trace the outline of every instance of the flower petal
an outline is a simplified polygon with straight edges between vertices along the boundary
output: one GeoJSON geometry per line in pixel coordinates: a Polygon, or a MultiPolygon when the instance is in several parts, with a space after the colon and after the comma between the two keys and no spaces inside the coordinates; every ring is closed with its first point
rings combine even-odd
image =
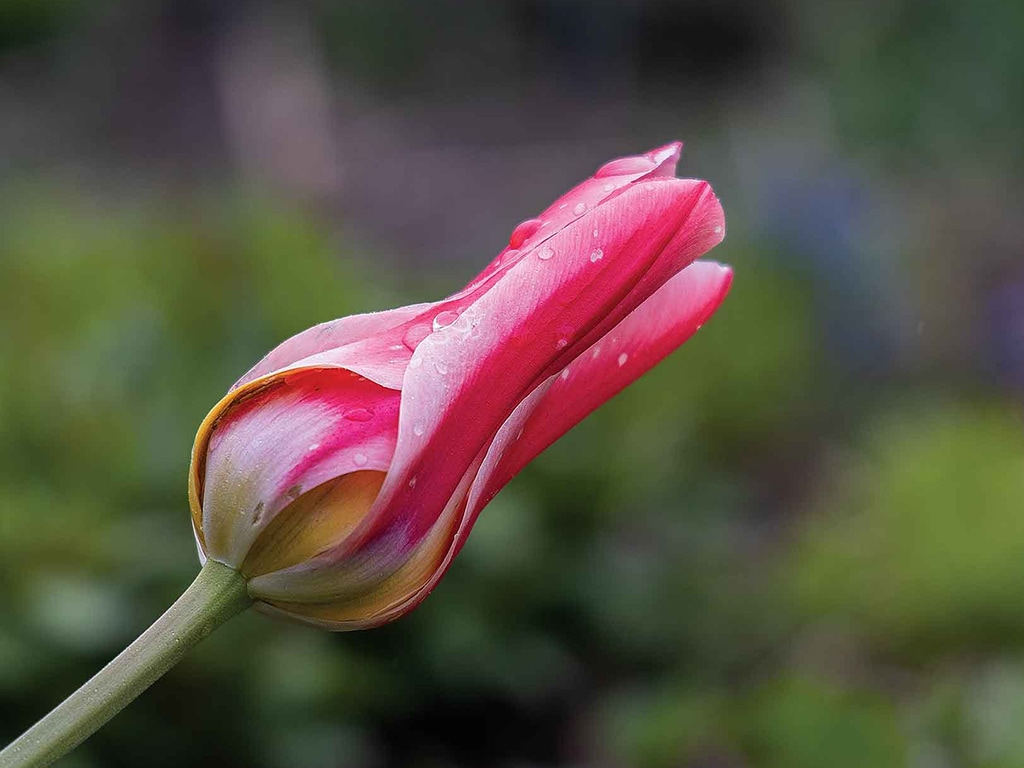
{"type": "Polygon", "coordinates": [[[563,371],[548,378],[525,399],[502,426],[488,450],[470,491],[464,513],[447,554],[431,579],[389,614],[392,618],[415,607],[436,586],[467,539],[479,513],[507,483],[538,455],[598,407],[645,373],[691,337],[716,310],[727,294],[732,282],[732,269],[713,262],[696,262],[676,276],[621,322],[605,337],[567,366],[563,371]]]}
{"type": "Polygon", "coordinates": [[[237,568],[258,536],[280,510],[304,492],[336,477],[361,470],[387,471],[396,443],[400,393],[387,389],[345,370],[327,369],[280,374],[229,394],[201,426],[195,447],[190,492],[193,513],[207,556],[237,568]]]}
{"type": "MultiPolygon", "coordinates": [[[[430,307],[430,302],[379,312],[349,316],[316,325],[284,341],[272,350],[232,386],[232,391],[256,379],[279,370],[294,367],[306,358],[353,344],[376,336],[405,323],[421,314],[430,307]]],[[[391,354],[386,353],[376,356],[379,367],[387,369],[387,361],[400,356],[404,357],[397,379],[399,385],[411,350],[402,350],[402,355],[394,354],[399,350],[390,350],[391,354]]],[[[364,376],[384,385],[393,378],[381,373],[374,375],[375,369],[366,366],[366,355],[361,364],[349,369],[364,376]]]]}
{"type": "Polygon", "coordinates": [[[674,142],[641,155],[621,158],[605,163],[594,175],[563,195],[535,218],[524,221],[513,230],[507,247],[469,283],[470,287],[478,285],[525,251],[536,247],[569,224],[592,210],[624,187],[646,179],[673,176],[682,150],[681,142],[674,142]]]}
{"type": "Polygon", "coordinates": [[[607,338],[572,362],[563,372],[547,378],[524,399],[501,426],[482,461],[475,461],[442,515],[406,561],[380,584],[374,584],[371,574],[383,561],[354,559],[344,568],[323,568],[304,575],[302,566],[255,579],[249,585],[267,612],[278,612],[311,624],[333,629],[358,629],[381,625],[413,609],[434,589],[465,542],[478,515],[498,491],[531,460],[591,412],[680,346],[712,315],[728,292],[732,276],[731,269],[712,262],[696,262],[674,278],[617,326],[607,338]],[[333,591],[338,595],[334,601],[302,602],[333,591]]]}
{"type": "MultiPolygon", "coordinates": [[[[427,337],[413,354],[403,386],[398,444],[388,477],[370,516],[341,548],[308,565],[311,571],[367,547],[374,539],[387,539],[399,559],[429,530],[455,490],[466,467],[485,449],[509,414],[543,379],[562,368],[581,351],[579,343],[595,325],[608,318],[620,319],[635,307],[622,303],[627,294],[643,300],[630,290],[663,255],[666,246],[680,247],[679,231],[687,231],[692,214],[713,199],[705,182],[668,179],[636,184],[556,235],[543,246],[552,252],[535,252],[512,267],[450,325],[427,337]],[[594,229],[602,231],[603,258],[591,259],[594,229]],[[418,477],[430,479],[418,485],[418,477]]],[[[699,255],[695,249],[671,257],[682,262],[699,255]]]]}
{"type": "Polygon", "coordinates": [[[513,477],[527,464],[595,409],[648,371],[692,336],[712,316],[731,288],[732,269],[714,262],[701,261],[692,264],[669,281],[607,334],[553,378],[551,388],[532,413],[519,438],[507,452],[482,491],[474,485],[470,506],[482,507],[513,477]]]}

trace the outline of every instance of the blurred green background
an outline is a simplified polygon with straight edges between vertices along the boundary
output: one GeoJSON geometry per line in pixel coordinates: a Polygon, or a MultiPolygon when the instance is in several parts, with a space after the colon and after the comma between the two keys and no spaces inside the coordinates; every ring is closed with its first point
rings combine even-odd
{"type": "Polygon", "coordinates": [[[1024,117],[1024,4],[1000,0],[585,2],[579,0],[259,3],[242,0],[5,0],[0,3],[0,742],[9,741],[115,654],[179,594],[198,569],[184,494],[191,438],[207,410],[249,365],[287,335],[336,316],[440,297],[462,284],[501,248],[511,229],[609,158],[686,139],[683,173],[710,179],[726,207],[730,235],[713,257],[735,265],[736,285],[721,311],[694,340],[539,458],[490,505],[442,586],[414,615],[374,632],[331,635],[248,614],[228,624],[61,766],[453,767],[1012,768],[1024,765],[1024,230],[1020,130],[1024,117]]]}

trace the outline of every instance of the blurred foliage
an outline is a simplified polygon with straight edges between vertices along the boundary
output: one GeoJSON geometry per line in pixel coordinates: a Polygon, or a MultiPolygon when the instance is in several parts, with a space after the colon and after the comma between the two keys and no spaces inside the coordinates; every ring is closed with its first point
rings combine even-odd
{"type": "MultiPolygon", "coordinates": [[[[471,160],[487,170],[483,197],[499,200],[521,136],[557,156],[553,133],[579,131],[626,152],[610,132],[693,139],[730,216],[730,238],[713,256],[736,266],[736,285],[721,311],[679,352],[579,426],[522,473],[488,508],[442,586],[409,618],[372,632],[333,636],[247,614],[231,622],[62,765],[444,767],[598,766],[764,768],[1024,768],[1024,433],[1020,409],[1024,280],[1019,253],[1019,126],[1024,118],[1024,6],[1010,2],[729,3],[575,3],[301,4],[313,34],[294,39],[321,47],[327,74],[373,94],[363,102],[341,87],[343,112],[370,112],[358,135],[396,154],[410,198],[334,207],[307,189],[243,183],[187,130],[168,176],[132,163],[175,155],[174,132],[154,105],[195,111],[210,132],[222,117],[195,106],[227,83],[215,46],[239,18],[295,32],[263,3],[139,2],[0,2],[0,104],[73,103],[70,113],[43,109],[49,145],[13,117],[1,126],[0,285],[0,742],[13,737],[124,646],[182,591],[197,569],[184,492],[193,430],[227,387],[281,338],[328,318],[442,296],[480,267],[398,253],[353,231],[361,213],[399,229],[410,215],[425,238],[446,227],[419,198],[447,201],[471,160]],[[608,92],[624,116],[574,110],[608,92]],[[460,88],[486,106],[442,112],[460,88]],[[387,121],[411,101],[412,137],[387,121]],[[508,151],[507,166],[482,152],[485,140],[508,151]],[[412,185],[424,167],[453,177],[412,185]],[[420,166],[435,141],[445,150],[420,166]]],[[[280,54],[281,82],[295,85],[308,62],[280,54]]],[[[453,218],[471,238],[479,208],[453,218]]]]}
{"type": "Polygon", "coordinates": [[[1024,30],[1024,7],[1019,3],[991,0],[963,3],[952,0],[908,0],[897,3],[873,0],[857,6],[835,2],[809,5],[805,22],[815,33],[806,37],[812,50],[813,69],[828,83],[842,136],[854,151],[891,164],[919,169],[941,160],[975,168],[985,164],[1000,167],[1010,159],[1019,172],[1021,157],[1014,127],[1024,116],[1024,102],[1019,84],[1024,80],[1024,52],[1011,31],[1024,30]]]}
{"type": "Polygon", "coordinates": [[[909,643],[926,646],[931,653],[972,643],[1014,644],[1024,640],[1024,622],[1018,586],[1024,581],[1024,521],[1019,514],[1024,493],[1024,422],[1016,408],[923,401],[882,415],[869,427],[862,450],[830,475],[791,555],[794,564],[791,578],[798,600],[809,614],[851,625],[877,636],[875,642],[900,646],[909,643]]]}

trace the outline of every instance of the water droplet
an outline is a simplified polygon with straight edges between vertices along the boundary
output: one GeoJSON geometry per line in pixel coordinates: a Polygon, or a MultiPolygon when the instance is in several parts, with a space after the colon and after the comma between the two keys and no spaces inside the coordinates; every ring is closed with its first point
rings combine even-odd
{"type": "Polygon", "coordinates": [[[542,226],[542,222],[538,219],[527,219],[516,226],[510,236],[509,243],[509,247],[517,249],[542,226]]]}
{"type": "Polygon", "coordinates": [[[320,447],[320,443],[319,442],[315,442],[310,444],[307,450],[309,452],[315,451],[316,449],[320,447]]]}
{"type": "Polygon", "coordinates": [[[353,457],[354,463],[358,466],[365,466],[368,461],[368,457],[364,453],[358,452],[353,457]]]}
{"type": "Polygon", "coordinates": [[[556,349],[561,350],[568,346],[569,342],[567,338],[559,338],[556,343],[556,349]]]}
{"type": "Polygon", "coordinates": [[[597,358],[600,354],[601,351],[600,346],[595,346],[593,349],[591,354],[592,358],[597,358]]]}
{"type": "Polygon", "coordinates": [[[415,324],[406,331],[403,337],[403,344],[409,349],[414,351],[419,344],[432,332],[432,326],[425,324],[415,324]]]}
{"type": "Polygon", "coordinates": [[[562,210],[566,208],[568,204],[566,203],[561,203],[563,204],[559,205],[559,210],[562,210]]]}
{"type": "Polygon", "coordinates": [[[570,373],[569,368],[564,368],[559,377],[563,380],[567,380],[569,377],[570,373]]]}
{"type": "Polygon", "coordinates": [[[554,255],[553,249],[547,246],[543,246],[538,250],[537,255],[540,260],[547,260],[551,259],[554,255]]]}
{"type": "Polygon", "coordinates": [[[400,350],[405,348],[403,344],[395,344],[397,345],[392,345],[388,348],[391,350],[400,350]]]}
{"type": "Polygon", "coordinates": [[[714,228],[714,233],[716,234],[720,234],[724,231],[722,225],[716,225],[714,228]]]}
{"type": "Polygon", "coordinates": [[[442,360],[438,360],[434,362],[434,367],[438,374],[442,375],[446,375],[448,371],[447,364],[442,360]]]}
{"type": "Polygon", "coordinates": [[[601,248],[597,248],[591,252],[590,257],[590,262],[595,263],[603,258],[604,253],[601,248]]]}
{"type": "Polygon", "coordinates": [[[599,236],[599,231],[598,229],[594,229],[592,232],[592,236],[596,238],[597,237],[599,236]]]}
{"type": "Polygon", "coordinates": [[[624,366],[627,361],[629,357],[627,353],[621,353],[618,357],[617,362],[619,367],[624,366]]]}
{"type": "Polygon", "coordinates": [[[615,188],[615,184],[610,182],[604,185],[603,190],[603,191],[608,192],[612,192],[615,188]]]}
{"type": "Polygon", "coordinates": [[[413,369],[417,369],[421,366],[423,362],[423,358],[414,356],[411,359],[409,363],[409,368],[413,369]]]}
{"type": "Polygon", "coordinates": [[[595,174],[595,178],[599,178],[647,172],[651,170],[655,167],[655,163],[648,158],[644,157],[627,157],[611,161],[602,166],[598,170],[595,174]]]}
{"type": "Polygon", "coordinates": [[[581,215],[586,211],[587,207],[586,203],[580,202],[575,206],[573,210],[576,215],[581,215]]]}
{"type": "Polygon", "coordinates": [[[356,422],[366,422],[372,420],[374,416],[374,412],[373,409],[367,408],[356,408],[345,412],[344,417],[346,420],[356,422]]]}
{"type": "Polygon", "coordinates": [[[415,487],[417,483],[417,479],[414,475],[408,482],[408,486],[410,489],[415,487]]]}
{"type": "Polygon", "coordinates": [[[425,433],[425,428],[423,424],[416,424],[413,428],[413,434],[417,436],[421,436],[425,433]]]}
{"type": "Polygon", "coordinates": [[[437,314],[433,320],[433,329],[435,332],[454,323],[459,318],[459,313],[454,311],[446,310],[437,314]]]}

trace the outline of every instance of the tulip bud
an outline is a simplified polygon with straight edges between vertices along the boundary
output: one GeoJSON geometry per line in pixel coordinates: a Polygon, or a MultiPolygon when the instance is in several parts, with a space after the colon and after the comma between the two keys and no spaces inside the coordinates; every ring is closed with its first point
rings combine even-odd
{"type": "Polygon", "coordinates": [[[729,290],[731,270],[712,262],[692,262],[724,238],[722,207],[705,181],[673,178],[681,145],[675,144],[638,156],[613,161],[513,232],[508,247],[466,288],[443,301],[348,317],[316,326],[282,343],[237,382],[201,425],[193,448],[189,501],[200,554],[242,572],[258,608],[335,630],[377,626],[412,610],[433,589],[457,554],[482,508],[526,464],[579,421],[689,338],[713,313],[729,290]]]}

